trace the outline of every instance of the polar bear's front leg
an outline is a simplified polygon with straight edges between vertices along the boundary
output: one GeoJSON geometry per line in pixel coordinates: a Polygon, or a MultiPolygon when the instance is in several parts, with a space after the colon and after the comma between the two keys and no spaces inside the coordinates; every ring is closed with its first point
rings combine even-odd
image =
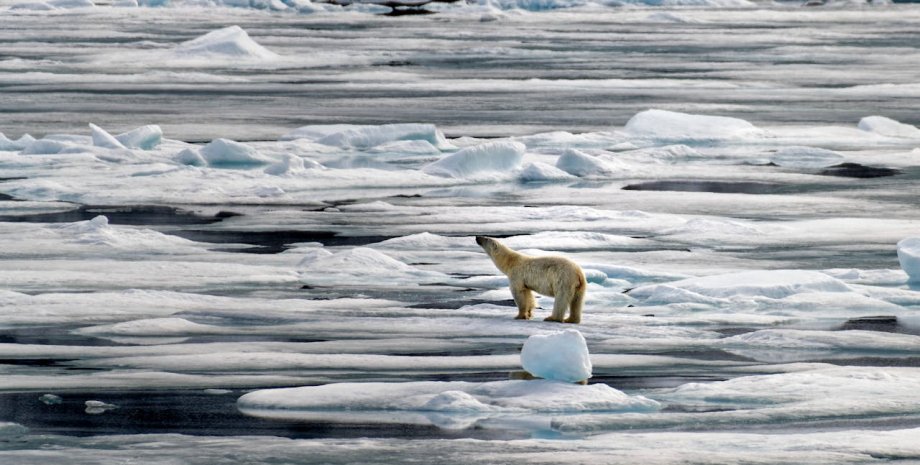
{"type": "Polygon", "coordinates": [[[535,299],[531,290],[525,287],[512,285],[511,288],[513,298],[518,308],[519,312],[515,319],[530,319],[532,316],[532,312],[536,305],[535,299]]]}

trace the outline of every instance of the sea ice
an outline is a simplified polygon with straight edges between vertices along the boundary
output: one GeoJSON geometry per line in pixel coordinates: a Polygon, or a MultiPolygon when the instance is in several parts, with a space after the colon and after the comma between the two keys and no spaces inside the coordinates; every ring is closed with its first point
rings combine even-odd
{"type": "Polygon", "coordinates": [[[920,129],[912,125],[902,123],[886,117],[880,116],[869,116],[861,119],[858,124],[858,128],[865,131],[891,137],[920,138],[920,129]]]}
{"type": "Polygon", "coordinates": [[[897,253],[901,268],[907,273],[908,277],[911,282],[916,282],[920,281],[920,237],[910,237],[902,240],[897,243],[897,253]]]}
{"type": "Polygon", "coordinates": [[[158,146],[161,142],[162,136],[162,129],[157,125],[145,125],[124,133],[116,135],[115,139],[127,148],[132,149],[151,150],[158,146]]]}
{"type": "Polygon", "coordinates": [[[375,411],[426,411],[435,407],[439,412],[451,407],[476,408],[480,411],[519,414],[533,412],[587,412],[592,411],[625,412],[639,412],[656,411],[661,407],[656,401],[640,396],[630,396],[604,384],[580,385],[547,380],[535,380],[529,381],[511,380],[480,383],[462,382],[342,383],[305,387],[254,391],[243,396],[238,401],[239,408],[247,410],[270,409],[375,411]],[[447,402],[452,399],[463,403],[447,402]]]}
{"type": "MultiPolygon", "coordinates": [[[[283,141],[305,139],[325,145],[345,148],[362,149],[368,149],[377,148],[376,151],[383,151],[397,149],[404,145],[391,145],[398,142],[426,142],[439,151],[456,149],[453,145],[449,143],[441,131],[431,124],[423,124],[404,123],[374,126],[370,125],[353,125],[347,124],[303,126],[283,135],[279,140],[283,141]]],[[[418,151],[420,146],[412,145],[413,150],[418,151]]],[[[425,152],[430,152],[428,146],[422,146],[425,152]]]]}
{"type": "Polygon", "coordinates": [[[465,148],[444,157],[424,167],[423,171],[428,174],[437,176],[455,178],[477,178],[484,175],[505,175],[519,168],[526,148],[523,143],[511,141],[495,141],[465,148]]]}
{"type": "Polygon", "coordinates": [[[524,343],[521,354],[521,360],[524,370],[540,378],[569,382],[576,382],[590,379],[592,372],[592,367],[586,342],[583,335],[577,330],[570,329],[549,334],[539,334],[531,336],[524,343]]]}
{"type": "Polygon", "coordinates": [[[288,154],[284,154],[281,161],[267,167],[264,171],[267,174],[277,176],[287,175],[289,176],[301,174],[311,169],[320,169],[324,168],[320,163],[294,155],[288,154]]]}
{"type": "Polygon", "coordinates": [[[27,134],[22,136],[16,140],[12,140],[8,138],[0,131],[0,151],[17,151],[21,150],[36,140],[33,137],[27,134]]]}
{"type": "Polygon", "coordinates": [[[641,112],[632,117],[625,125],[624,130],[636,136],[672,141],[694,141],[717,140],[745,138],[758,138],[764,135],[764,131],[744,120],[727,117],[690,114],[654,109],[641,112]]]}
{"type": "Polygon", "coordinates": [[[778,150],[772,155],[770,159],[772,163],[782,167],[814,169],[827,167],[839,164],[845,161],[844,156],[834,151],[812,147],[805,147],[797,146],[795,147],[785,147],[778,150]]]}
{"type": "MultiPolygon", "coordinates": [[[[273,160],[264,156],[251,146],[227,139],[218,138],[201,148],[199,152],[203,159],[207,162],[209,166],[218,167],[245,167],[268,164],[273,160]]],[[[192,158],[187,155],[186,158],[192,158]]]]}
{"type": "Polygon", "coordinates": [[[556,168],[575,176],[582,177],[606,177],[622,173],[624,171],[623,167],[614,165],[611,161],[590,155],[582,151],[575,149],[568,149],[557,159],[556,168]]]}
{"type": "Polygon", "coordinates": [[[94,124],[90,123],[89,126],[92,131],[92,140],[94,146],[112,149],[125,149],[126,147],[114,137],[103,129],[94,124]]]}
{"type": "Polygon", "coordinates": [[[441,273],[419,269],[395,259],[379,251],[365,247],[354,247],[331,255],[321,254],[311,254],[308,259],[301,262],[301,279],[304,283],[319,285],[354,285],[367,284],[373,280],[392,285],[397,282],[405,284],[429,283],[446,280],[447,276],[441,273]]]}
{"type": "Polygon", "coordinates": [[[518,178],[523,182],[545,182],[566,181],[575,179],[574,176],[556,167],[540,162],[533,162],[527,164],[521,171],[518,178]]]}
{"type": "Polygon", "coordinates": [[[249,60],[271,60],[279,58],[277,54],[263,47],[250,38],[246,31],[235,25],[210,32],[194,39],[181,43],[175,48],[175,53],[178,57],[190,59],[195,58],[220,57],[249,60]]]}
{"type": "Polygon", "coordinates": [[[801,293],[852,292],[851,288],[841,281],[823,273],[805,270],[756,270],[693,278],[673,282],[639,287],[629,292],[632,297],[649,301],[667,303],[672,301],[673,291],[677,290],[707,298],[721,299],[737,297],[763,297],[773,299],[781,299],[801,293]]]}

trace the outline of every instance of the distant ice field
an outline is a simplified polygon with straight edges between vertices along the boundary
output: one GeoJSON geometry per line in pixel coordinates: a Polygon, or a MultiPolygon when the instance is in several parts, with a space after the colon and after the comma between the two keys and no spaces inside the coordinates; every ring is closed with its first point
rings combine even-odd
{"type": "Polygon", "coordinates": [[[173,137],[190,142],[232,135],[241,140],[275,139],[289,129],[312,123],[376,124],[406,122],[435,123],[451,136],[504,136],[557,130],[594,131],[625,123],[636,112],[650,108],[741,117],[760,125],[852,123],[869,114],[880,114],[911,124],[920,123],[915,112],[920,96],[915,70],[920,64],[917,7],[910,5],[849,5],[832,2],[822,7],[802,8],[796,3],[737,2],[712,8],[707,2],[675,7],[646,6],[640,3],[614,7],[590,2],[493,2],[493,6],[451,5],[432,15],[391,17],[353,9],[305,10],[265,11],[251,8],[197,7],[174,1],[171,7],[72,8],[43,11],[8,7],[25,1],[0,5],[4,26],[0,33],[0,113],[10,114],[2,128],[7,135],[71,133],[89,121],[119,131],[156,121],[173,137]],[[241,26],[262,49],[243,48],[240,55],[200,57],[171,50],[181,43],[230,24],[241,26]],[[569,7],[541,13],[521,9],[556,5],[569,7]]]}

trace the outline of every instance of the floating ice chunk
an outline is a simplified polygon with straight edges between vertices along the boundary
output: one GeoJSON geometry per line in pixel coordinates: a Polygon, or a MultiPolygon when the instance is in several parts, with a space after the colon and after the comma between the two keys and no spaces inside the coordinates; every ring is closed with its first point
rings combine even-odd
{"type": "Polygon", "coordinates": [[[174,158],[177,163],[190,166],[206,166],[207,162],[197,148],[186,148],[179,152],[174,158]]]}
{"type": "Polygon", "coordinates": [[[428,174],[437,176],[457,178],[472,178],[486,174],[505,174],[519,168],[526,148],[523,143],[511,141],[495,141],[465,148],[425,166],[422,170],[428,174]]]}
{"type": "Polygon", "coordinates": [[[543,335],[532,335],[525,341],[521,354],[521,360],[524,370],[540,378],[569,382],[576,382],[590,379],[592,372],[592,367],[586,342],[582,334],[577,330],[570,329],[543,335]]]}
{"type": "Polygon", "coordinates": [[[219,138],[214,140],[200,149],[199,153],[209,166],[218,167],[242,167],[269,164],[272,160],[260,154],[257,150],[250,146],[235,141],[219,138]]]}
{"type": "Polygon", "coordinates": [[[901,267],[908,276],[909,281],[914,282],[920,282],[920,237],[910,237],[902,240],[897,243],[897,253],[899,261],[901,267]]]}
{"type": "Polygon", "coordinates": [[[94,124],[90,123],[89,126],[92,131],[92,141],[94,146],[112,149],[125,149],[126,147],[114,137],[103,129],[94,124]]]}
{"type": "Polygon", "coordinates": [[[772,163],[782,167],[799,168],[822,168],[839,164],[845,161],[844,156],[834,151],[819,148],[799,146],[787,147],[777,150],[770,159],[772,163]]]}
{"type": "Polygon", "coordinates": [[[519,175],[519,180],[523,182],[542,182],[565,181],[575,179],[574,176],[556,167],[540,162],[534,162],[526,165],[519,175]]]}
{"type": "Polygon", "coordinates": [[[63,399],[59,396],[52,394],[44,394],[38,399],[46,405],[58,405],[62,403],[63,399]]]}
{"type": "Polygon", "coordinates": [[[575,149],[568,149],[557,159],[556,168],[572,175],[580,177],[605,177],[615,175],[623,172],[623,167],[614,165],[611,161],[596,157],[575,149]]]}
{"type": "Polygon", "coordinates": [[[16,151],[21,150],[32,143],[36,140],[30,134],[25,134],[15,141],[8,138],[0,131],[0,151],[16,151]]]}
{"type": "Polygon", "coordinates": [[[16,437],[24,435],[30,431],[25,427],[16,423],[6,422],[0,422],[0,437],[5,438],[16,437]]]}
{"type": "Polygon", "coordinates": [[[486,6],[496,7],[502,10],[514,10],[518,9],[528,11],[545,11],[559,9],[578,7],[588,4],[588,0],[479,0],[480,4],[486,6]]]}
{"type": "Polygon", "coordinates": [[[114,7],[138,7],[139,5],[138,0],[114,0],[111,5],[114,7]]]}
{"type": "Polygon", "coordinates": [[[764,297],[774,299],[780,299],[801,293],[828,292],[852,292],[851,288],[841,281],[826,274],[815,271],[801,270],[756,270],[687,279],[670,283],[638,287],[629,292],[632,297],[665,303],[674,297],[667,295],[677,291],[682,291],[709,298],[720,299],[738,297],[764,297]]]}
{"type": "Polygon", "coordinates": [[[891,137],[920,138],[920,128],[885,117],[881,116],[869,116],[861,119],[858,124],[858,128],[865,131],[891,137]]]}
{"type": "Polygon", "coordinates": [[[129,149],[134,149],[151,150],[161,143],[162,135],[162,129],[157,125],[146,125],[115,136],[116,140],[129,149]]]}
{"type": "Polygon", "coordinates": [[[649,137],[666,140],[719,140],[743,138],[760,137],[764,136],[764,131],[744,120],[728,117],[699,115],[682,113],[654,109],[641,112],[632,117],[627,123],[624,130],[636,136],[649,137]]]}
{"type": "Polygon", "coordinates": [[[285,154],[281,161],[267,167],[264,171],[266,174],[278,176],[285,175],[294,175],[301,174],[312,169],[320,169],[324,168],[321,164],[313,160],[303,158],[295,155],[285,154]]]}
{"type": "Polygon", "coordinates": [[[191,58],[217,56],[240,59],[270,60],[280,58],[277,54],[263,47],[250,38],[246,31],[235,25],[207,33],[194,39],[181,43],[175,50],[176,55],[185,58],[191,58]]]}
{"type": "Polygon", "coordinates": [[[452,406],[477,408],[481,411],[516,414],[531,412],[587,412],[591,411],[624,412],[642,412],[659,410],[661,404],[641,396],[630,396],[604,384],[596,384],[584,386],[547,380],[522,381],[513,380],[481,383],[457,382],[351,383],[341,383],[294,388],[259,390],[247,394],[238,399],[238,406],[244,410],[267,409],[378,411],[425,411],[438,406],[444,411],[452,406]],[[457,393],[466,393],[468,397],[457,393]]]}
{"type": "Polygon", "coordinates": [[[41,244],[40,240],[47,236],[49,232],[54,234],[52,241],[57,243],[61,242],[85,246],[90,245],[127,251],[170,254],[189,249],[198,250],[192,241],[175,236],[168,235],[148,229],[134,228],[128,226],[116,227],[110,226],[107,216],[99,215],[90,220],[68,223],[51,225],[36,233],[36,244],[41,244]]]}
{"type": "Polygon", "coordinates": [[[88,414],[96,415],[104,413],[109,410],[117,409],[118,407],[116,405],[94,400],[89,400],[84,402],[86,407],[85,412],[88,414]]]}

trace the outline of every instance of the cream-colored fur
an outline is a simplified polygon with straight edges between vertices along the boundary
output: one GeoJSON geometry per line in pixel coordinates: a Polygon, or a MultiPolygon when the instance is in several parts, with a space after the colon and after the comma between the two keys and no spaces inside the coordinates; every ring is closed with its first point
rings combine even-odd
{"type": "Polygon", "coordinates": [[[490,257],[498,269],[508,277],[513,298],[518,307],[517,319],[530,319],[536,304],[532,291],[542,295],[554,297],[554,305],[552,314],[545,321],[580,323],[587,284],[583,272],[579,266],[570,260],[559,256],[531,257],[515,251],[505,246],[493,238],[477,236],[476,241],[490,257]],[[569,318],[564,318],[567,310],[569,314],[569,318]]]}

